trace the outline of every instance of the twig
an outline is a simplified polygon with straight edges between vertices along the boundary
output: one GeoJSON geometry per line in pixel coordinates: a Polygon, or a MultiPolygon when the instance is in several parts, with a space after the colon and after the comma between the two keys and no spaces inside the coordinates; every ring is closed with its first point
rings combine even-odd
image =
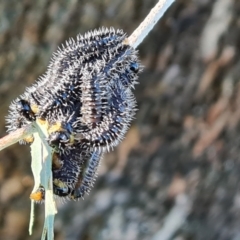
{"type": "Polygon", "coordinates": [[[131,35],[127,40],[128,45],[132,46],[133,48],[137,48],[138,46],[144,39],[152,29],[158,21],[163,15],[170,6],[175,0],[159,0],[157,4],[155,6],[150,12],[144,20],[139,26],[131,35]]]}
{"type": "Polygon", "coordinates": [[[6,136],[0,139],[0,151],[9,146],[12,145],[26,137],[34,132],[35,130],[32,125],[33,124],[30,124],[22,128],[15,130],[17,131],[12,132],[6,136]]]}

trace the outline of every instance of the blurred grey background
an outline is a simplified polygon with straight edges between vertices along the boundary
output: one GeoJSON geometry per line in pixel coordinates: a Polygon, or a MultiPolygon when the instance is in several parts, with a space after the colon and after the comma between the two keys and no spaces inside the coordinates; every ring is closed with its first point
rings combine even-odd
{"type": "MultiPolygon", "coordinates": [[[[140,59],[145,68],[135,92],[139,109],[135,119],[124,141],[114,151],[106,155],[102,162],[94,188],[83,201],[58,203],[59,214],[56,216],[55,229],[56,240],[89,240],[93,239],[122,240],[172,239],[177,240],[236,240],[240,239],[240,87],[240,0],[177,0],[155,27],[139,48],[140,59]]],[[[45,71],[52,54],[58,46],[70,37],[102,26],[120,28],[130,35],[155,4],[157,0],[71,0],[67,1],[61,0],[0,0],[0,137],[5,135],[5,120],[10,102],[19,95],[45,71]]],[[[16,144],[0,152],[0,240],[25,240],[40,239],[43,224],[44,212],[44,205],[37,205],[36,220],[32,237],[28,235],[28,226],[30,207],[29,195],[33,186],[33,179],[30,167],[30,147],[16,144]]]]}

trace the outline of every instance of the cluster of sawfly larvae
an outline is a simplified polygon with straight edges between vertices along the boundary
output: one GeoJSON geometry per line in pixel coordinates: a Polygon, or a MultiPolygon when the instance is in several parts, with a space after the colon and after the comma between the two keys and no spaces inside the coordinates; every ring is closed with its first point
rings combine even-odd
{"type": "MultiPolygon", "coordinates": [[[[37,120],[46,122],[48,134],[47,140],[54,152],[52,156],[53,190],[55,195],[72,199],[79,199],[89,192],[95,180],[98,166],[103,153],[110,150],[122,140],[136,112],[136,102],[132,91],[142,67],[139,62],[137,52],[126,43],[126,36],[122,30],[106,29],[102,28],[82,35],[78,35],[76,40],[70,39],[54,53],[46,73],[11,104],[7,121],[8,132],[11,132],[37,120]]],[[[45,191],[40,185],[35,200],[43,200],[45,191]]],[[[21,142],[30,142],[35,141],[31,136],[21,142]]]]}

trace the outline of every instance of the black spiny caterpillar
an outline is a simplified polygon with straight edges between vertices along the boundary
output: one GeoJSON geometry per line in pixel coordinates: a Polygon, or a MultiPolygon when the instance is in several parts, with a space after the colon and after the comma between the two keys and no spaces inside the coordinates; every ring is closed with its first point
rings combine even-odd
{"type": "MultiPolygon", "coordinates": [[[[46,72],[36,83],[26,89],[25,93],[15,100],[10,106],[9,114],[7,118],[9,133],[37,119],[45,120],[48,124],[48,143],[54,149],[52,170],[54,193],[59,196],[67,196],[73,199],[83,197],[93,184],[100,159],[103,153],[117,145],[124,136],[136,111],[136,102],[132,91],[137,79],[137,75],[142,68],[138,60],[137,52],[131,47],[125,43],[126,36],[122,30],[106,29],[102,28],[85,34],[84,36],[78,35],[75,42],[72,38],[54,54],[46,72]]],[[[44,192],[41,187],[39,191],[44,197],[44,192]]]]}

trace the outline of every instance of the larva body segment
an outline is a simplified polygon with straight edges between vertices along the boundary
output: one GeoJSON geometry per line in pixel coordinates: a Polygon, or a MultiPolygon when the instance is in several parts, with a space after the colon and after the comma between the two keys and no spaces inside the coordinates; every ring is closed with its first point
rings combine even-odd
{"type": "Polygon", "coordinates": [[[97,170],[101,160],[102,154],[102,152],[93,150],[88,153],[84,158],[83,163],[81,166],[81,171],[78,177],[78,181],[70,195],[71,199],[75,199],[82,198],[84,197],[85,193],[89,193],[94,184],[96,178],[97,170]]]}
{"type": "Polygon", "coordinates": [[[103,117],[102,121],[96,123],[96,127],[89,130],[89,132],[82,132],[81,136],[88,144],[96,149],[102,149],[105,151],[110,149],[118,145],[118,144],[123,138],[125,134],[128,129],[133,118],[136,110],[136,102],[134,96],[130,90],[130,89],[125,90],[121,82],[116,82],[111,89],[112,95],[109,102],[109,111],[107,111],[103,117]]]}

